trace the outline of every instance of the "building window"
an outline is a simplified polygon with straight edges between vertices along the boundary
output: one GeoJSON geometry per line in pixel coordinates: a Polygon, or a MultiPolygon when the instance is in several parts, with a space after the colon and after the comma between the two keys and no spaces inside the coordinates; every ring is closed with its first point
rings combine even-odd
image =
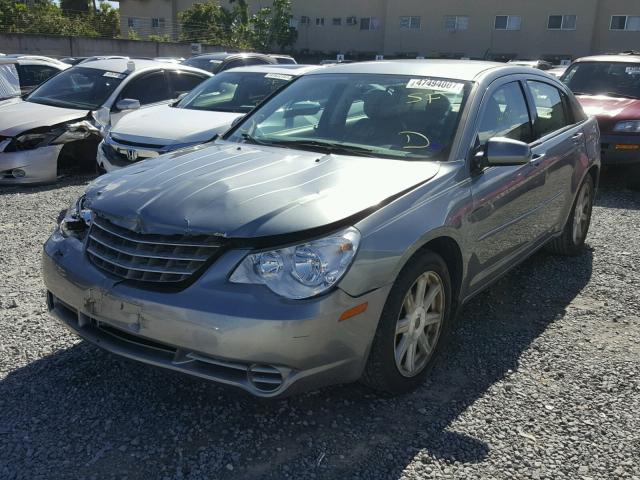
{"type": "Polygon", "coordinates": [[[548,19],[548,29],[553,30],[576,30],[576,23],[577,15],[550,15],[548,19]]]}
{"type": "Polygon", "coordinates": [[[400,29],[421,29],[421,16],[400,16],[400,29]]]}
{"type": "Polygon", "coordinates": [[[334,17],[332,20],[332,25],[337,26],[341,26],[342,22],[342,18],[340,17],[334,17]]]}
{"type": "Polygon", "coordinates": [[[522,20],[520,16],[506,15],[500,15],[495,17],[495,30],[520,30],[521,26],[522,20]]]}
{"type": "Polygon", "coordinates": [[[638,31],[640,31],[640,16],[615,15],[611,17],[610,29],[613,30],[638,31]]]}
{"type": "Polygon", "coordinates": [[[458,16],[448,15],[444,17],[444,26],[445,30],[450,32],[467,30],[469,22],[469,16],[458,16]]]}
{"type": "Polygon", "coordinates": [[[315,22],[317,27],[318,26],[324,26],[325,19],[323,18],[325,17],[316,17],[315,22]]]}
{"type": "Polygon", "coordinates": [[[351,16],[346,18],[346,24],[352,26],[353,26],[357,25],[357,19],[355,16],[351,16]]]}
{"type": "Polygon", "coordinates": [[[159,29],[164,29],[165,25],[165,19],[163,18],[152,18],[152,28],[159,29]]]}
{"type": "Polygon", "coordinates": [[[360,30],[377,30],[381,28],[381,22],[379,18],[373,17],[364,17],[360,19],[360,30]]]}
{"type": "Polygon", "coordinates": [[[301,16],[300,19],[300,24],[303,25],[309,25],[310,23],[310,17],[306,16],[301,16]]]}

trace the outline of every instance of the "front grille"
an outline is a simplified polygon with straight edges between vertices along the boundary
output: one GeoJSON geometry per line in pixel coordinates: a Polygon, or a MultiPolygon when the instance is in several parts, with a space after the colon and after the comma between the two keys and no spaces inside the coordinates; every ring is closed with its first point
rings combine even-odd
{"type": "Polygon", "coordinates": [[[114,275],[124,279],[154,283],[175,283],[187,280],[199,270],[210,259],[216,254],[221,245],[218,237],[203,235],[172,235],[142,234],[117,226],[105,219],[95,216],[90,230],[86,249],[89,259],[98,267],[114,275]]]}

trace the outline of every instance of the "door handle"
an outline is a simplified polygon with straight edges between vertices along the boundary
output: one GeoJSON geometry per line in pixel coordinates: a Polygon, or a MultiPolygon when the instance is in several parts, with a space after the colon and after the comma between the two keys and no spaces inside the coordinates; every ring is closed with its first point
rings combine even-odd
{"type": "Polygon", "coordinates": [[[545,156],[545,154],[534,154],[532,157],[532,159],[529,164],[532,167],[538,167],[540,166],[542,162],[541,161],[545,156]]]}
{"type": "Polygon", "coordinates": [[[583,132],[580,132],[575,134],[570,138],[576,143],[577,143],[581,142],[582,138],[583,138],[584,134],[583,132]]]}

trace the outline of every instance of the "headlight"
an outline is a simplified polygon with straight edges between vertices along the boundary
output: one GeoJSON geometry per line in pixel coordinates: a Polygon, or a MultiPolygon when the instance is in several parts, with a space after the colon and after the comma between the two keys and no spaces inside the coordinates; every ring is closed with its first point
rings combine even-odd
{"type": "Polygon", "coordinates": [[[51,132],[37,133],[27,133],[16,136],[12,143],[13,149],[11,150],[19,151],[35,149],[48,144],[60,135],[60,132],[49,131],[51,132]]]}
{"type": "Polygon", "coordinates": [[[81,195],[66,211],[61,212],[58,220],[60,232],[66,237],[73,236],[82,236],[91,224],[92,218],[92,213],[90,209],[85,208],[85,196],[81,195]]]}
{"type": "Polygon", "coordinates": [[[249,255],[243,260],[230,277],[230,281],[234,283],[264,284],[274,292],[286,298],[297,299],[309,298],[324,293],[336,284],[343,276],[351,264],[356,254],[360,239],[360,233],[354,226],[326,237],[314,240],[298,245],[249,255]]]}
{"type": "Polygon", "coordinates": [[[631,120],[627,121],[623,121],[616,123],[613,130],[614,132],[623,133],[640,133],[640,120],[631,120]]]}

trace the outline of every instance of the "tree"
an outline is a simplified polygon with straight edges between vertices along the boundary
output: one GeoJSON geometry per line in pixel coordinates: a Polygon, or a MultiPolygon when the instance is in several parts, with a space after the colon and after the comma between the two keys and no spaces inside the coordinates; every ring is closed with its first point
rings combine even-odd
{"type": "Polygon", "coordinates": [[[180,39],[186,41],[219,44],[224,44],[230,29],[229,20],[223,8],[216,2],[210,0],[204,3],[195,3],[189,8],[179,13],[179,19],[181,23],[181,30],[180,39]]]}
{"type": "Polygon", "coordinates": [[[296,42],[298,33],[296,29],[291,26],[291,20],[293,17],[291,13],[291,0],[273,0],[273,22],[271,28],[272,36],[271,43],[279,46],[280,50],[284,50],[288,47],[292,47],[296,42]]]}
{"type": "Polygon", "coordinates": [[[291,12],[291,0],[273,0],[271,7],[263,7],[253,14],[249,14],[248,4],[246,0],[229,0],[234,7],[230,10],[221,6],[213,0],[209,0],[205,3],[196,3],[179,14],[181,25],[181,40],[195,42],[210,43],[233,48],[267,51],[277,45],[281,49],[294,45],[297,35],[296,30],[290,26],[291,12]]]}

